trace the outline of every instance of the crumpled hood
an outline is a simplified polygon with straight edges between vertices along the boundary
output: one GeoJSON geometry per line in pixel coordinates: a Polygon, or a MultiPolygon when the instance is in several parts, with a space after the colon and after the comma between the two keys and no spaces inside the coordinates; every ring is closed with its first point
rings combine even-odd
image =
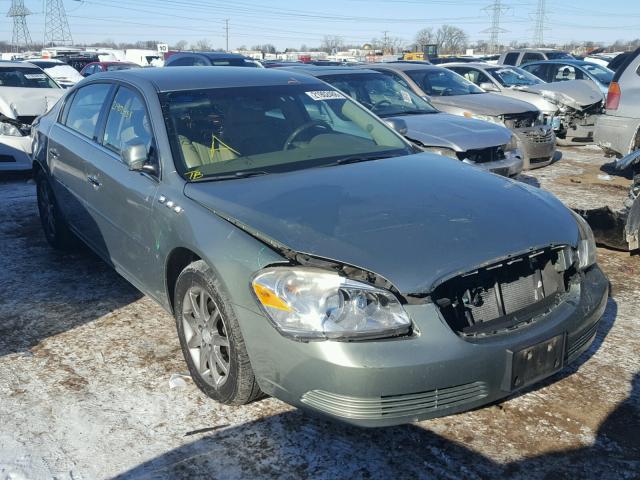
{"type": "Polygon", "coordinates": [[[458,152],[463,152],[473,149],[478,149],[497,146],[506,144],[510,141],[511,133],[507,128],[484,121],[466,118],[445,113],[435,113],[437,114],[410,115],[395,117],[404,120],[408,128],[406,136],[410,139],[419,141],[424,145],[450,148],[458,152]]]}
{"type": "Polygon", "coordinates": [[[578,236],[577,225],[570,212],[554,197],[534,187],[488,173],[464,163],[428,153],[402,157],[223,181],[188,183],[185,187],[186,196],[262,238],[298,252],[346,263],[383,276],[404,293],[428,293],[439,280],[506,256],[553,244],[576,244],[578,236]]]}
{"type": "Polygon", "coordinates": [[[452,96],[428,97],[435,106],[444,105],[466,109],[472,113],[493,116],[507,114],[522,113],[537,110],[534,106],[529,103],[497,94],[491,93],[483,93],[479,94],[458,95],[452,96]]]}
{"type": "Polygon", "coordinates": [[[38,116],[43,114],[51,108],[65,92],[63,89],[43,88],[0,87],[0,113],[14,119],[19,116],[38,116]]]}
{"type": "Polygon", "coordinates": [[[549,83],[544,83],[528,86],[518,87],[518,90],[538,94],[551,101],[557,104],[562,104],[574,109],[580,110],[588,106],[604,101],[604,96],[600,89],[591,80],[571,80],[549,83]]]}

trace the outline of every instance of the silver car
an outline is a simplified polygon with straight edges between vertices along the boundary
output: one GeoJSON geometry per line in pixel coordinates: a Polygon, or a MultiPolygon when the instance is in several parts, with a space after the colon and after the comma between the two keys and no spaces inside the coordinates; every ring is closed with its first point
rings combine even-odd
{"type": "Polygon", "coordinates": [[[640,148],[640,50],[637,50],[617,71],[610,85],[606,105],[606,114],[599,117],[595,128],[595,142],[609,155],[624,156],[640,148]]]}
{"type": "Polygon", "coordinates": [[[394,79],[375,71],[358,68],[340,67],[335,68],[306,66],[295,68],[295,71],[308,73],[336,87],[371,110],[413,143],[423,150],[465,162],[500,175],[511,177],[520,174],[523,168],[523,158],[517,144],[517,138],[505,127],[481,120],[471,119],[440,112],[427,101],[394,79]]]}
{"type": "Polygon", "coordinates": [[[426,64],[406,63],[381,63],[367,67],[395,78],[416,93],[426,98],[440,110],[451,114],[488,121],[509,128],[516,134],[524,159],[524,169],[536,168],[547,165],[553,161],[559,159],[559,155],[556,151],[556,138],[551,126],[545,125],[541,111],[530,103],[496,94],[486,92],[457,74],[441,67],[426,64]]]}
{"type": "Polygon", "coordinates": [[[457,73],[486,91],[492,92],[531,103],[541,110],[544,116],[544,123],[552,126],[559,144],[566,145],[587,144],[593,142],[593,133],[597,116],[601,113],[604,102],[604,96],[596,85],[587,80],[570,80],[554,83],[548,83],[520,67],[506,66],[493,66],[482,63],[465,64],[454,63],[443,66],[457,73]]]}

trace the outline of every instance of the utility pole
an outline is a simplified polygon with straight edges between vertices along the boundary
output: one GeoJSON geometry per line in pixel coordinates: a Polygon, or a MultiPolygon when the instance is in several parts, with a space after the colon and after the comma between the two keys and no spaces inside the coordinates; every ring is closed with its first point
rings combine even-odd
{"type": "Polygon", "coordinates": [[[536,19],[536,23],[533,42],[535,46],[542,47],[544,44],[544,34],[546,18],[546,0],[538,0],[538,3],[535,15],[536,19]]]}
{"type": "Polygon", "coordinates": [[[389,51],[388,44],[388,30],[386,30],[382,32],[383,34],[383,55],[389,54],[388,53],[388,49],[389,51]]]}
{"type": "Polygon", "coordinates": [[[12,50],[17,53],[22,45],[27,48],[31,45],[32,41],[26,22],[26,16],[32,13],[24,6],[24,0],[12,0],[11,6],[6,16],[13,19],[12,50]]]}
{"type": "Polygon", "coordinates": [[[226,52],[229,52],[229,19],[225,19],[225,25],[226,43],[226,52]]]}
{"type": "Polygon", "coordinates": [[[72,45],[73,42],[63,2],[63,0],[45,0],[45,23],[44,48],[48,45],[72,45]]]}
{"type": "Polygon", "coordinates": [[[500,19],[502,14],[509,9],[503,4],[501,0],[494,0],[492,5],[487,6],[483,10],[491,14],[491,28],[482,31],[490,34],[489,47],[489,53],[495,53],[499,46],[498,38],[500,33],[506,32],[506,30],[500,27],[500,19]]]}

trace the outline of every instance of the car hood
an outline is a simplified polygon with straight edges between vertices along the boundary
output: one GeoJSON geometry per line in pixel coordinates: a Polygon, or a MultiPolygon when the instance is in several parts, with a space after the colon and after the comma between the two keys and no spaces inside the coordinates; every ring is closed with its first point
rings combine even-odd
{"type": "Polygon", "coordinates": [[[551,83],[545,83],[523,87],[517,87],[519,91],[534,93],[542,96],[546,99],[558,104],[564,105],[579,110],[597,103],[604,101],[604,95],[598,86],[593,82],[589,80],[571,80],[551,83]]]}
{"type": "Polygon", "coordinates": [[[479,149],[507,144],[511,137],[511,132],[507,128],[484,121],[466,118],[445,113],[435,113],[437,114],[410,115],[394,117],[405,121],[408,131],[405,136],[410,139],[419,141],[425,146],[433,146],[450,148],[458,152],[463,152],[474,149],[479,149]]]}
{"type": "Polygon", "coordinates": [[[448,96],[430,97],[428,98],[435,106],[444,105],[466,109],[475,114],[488,115],[494,116],[506,114],[522,113],[530,111],[536,110],[536,107],[527,102],[518,100],[492,93],[484,93],[480,94],[475,94],[448,96]]]}
{"type": "Polygon", "coordinates": [[[8,117],[13,118],[20,116],[35,116],[42,115],[51,108],[64,93],[64,89],[36,88],[0,87],[0,112],[8,117]]]}
{"type": "Polygon", "coordinates": [[[443,280],[515,254],[550,245],[576,245],[578,236],[577,225],[570,212],[555,197],[536,188],[482,171],[475,167],[437,155],[423,153],[407,156],[232,180],[186,183],[185,195],[282,252],[292,251],[357,267],[382,276],[404,294],[426,294],[443,280]]]}

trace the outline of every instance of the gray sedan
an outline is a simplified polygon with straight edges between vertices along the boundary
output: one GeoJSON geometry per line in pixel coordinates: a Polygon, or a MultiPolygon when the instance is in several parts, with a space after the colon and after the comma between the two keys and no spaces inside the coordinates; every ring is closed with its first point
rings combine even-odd
{"type": "Polygon", "coordinates": [[[451,114],[488,121],[510,128],[518,138],[520,148],[524,156],[524,169],[542,167],[559,158],[556,151],[556,139],[552,128],[544,123],[540,110],[531,103],[486,92],[460,76],[442,67],[424,64],[398,63],[379,63],[368,67],[395,78],[408,86],[412,91],[426,98],[440,110],[451,114]]]}
{"type": "Polygon", "coordinates": [[[364,426],[391,425],[455,413],[492,402],[553,374],[578,357],[593,342],[607,298],[608,282],[596,263],[595,243],[589,226],[548,193],[417,149],[375,116],[337,90],[312,77],[289,72],[259,69],[185,67],[180,69],[143,69],[101,74],[80,82],[34,126],[34,164],[40,214],[46,238],[56,248],[71,248],[79,238],[132,283],[174,315],[183,353],[194,382],[210,397],[226,404],[244,404],[267,394],[323,415],[364,426]]]}

